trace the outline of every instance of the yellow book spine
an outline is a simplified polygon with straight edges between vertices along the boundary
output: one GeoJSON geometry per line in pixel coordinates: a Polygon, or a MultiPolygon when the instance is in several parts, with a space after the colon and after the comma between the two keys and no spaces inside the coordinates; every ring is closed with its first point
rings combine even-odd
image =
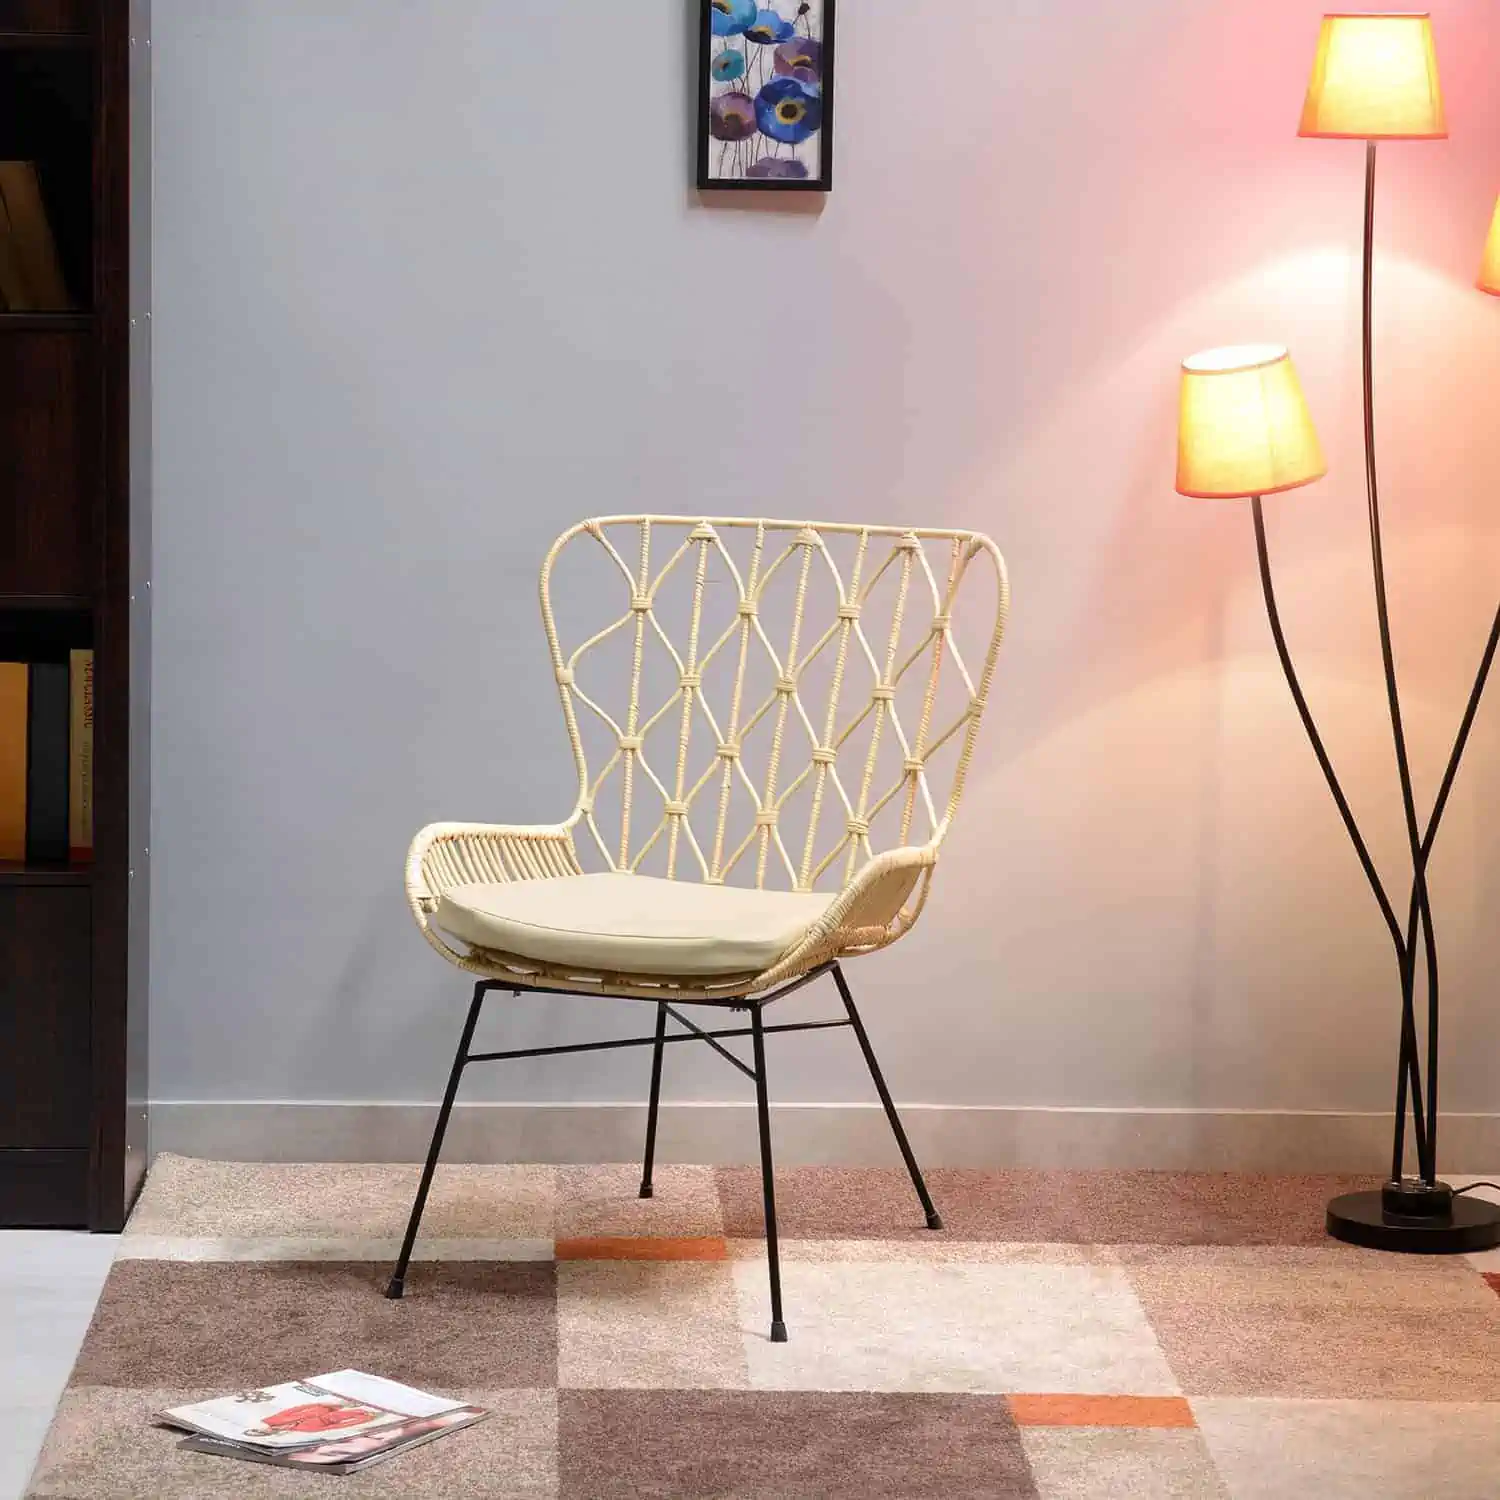
{"type": "Polygon", "coordinates": [[[22,861],[25,857],[26,833],[27,714],[29,690],[29,673],[25,663],[0,662],[0,859],[22,861]]]}
{"type": "Polygon", "coordinates": [[[87,861],[93,858],[93,747],[94,723],[94,655],[91,649],[77,649],[70,652],[70,716],[69,835],[70,858],[75,861],[87,861]]]}

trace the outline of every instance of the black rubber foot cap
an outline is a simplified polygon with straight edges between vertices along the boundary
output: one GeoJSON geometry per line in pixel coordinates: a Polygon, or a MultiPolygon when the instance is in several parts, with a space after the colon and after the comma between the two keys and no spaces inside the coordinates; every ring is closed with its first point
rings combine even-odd
{"type": "Polygon", "coordinates": [[[785,1322],[780,1320],[772,1321],[770,1338],[771,1342],[784,1343],[788,1341],[788,1336],[785,1322]]]}
{"type": "Polygon", "coordinates": [[[935,1211],[927,1215],[927,1227],[931,1230],[944,1230],[944,1225],[941,1216],[935,1211]]]}
{"type": "Polygon", "coordinates": [[[654,1188],[649,1184],[644,1184],[640,1187],[639,1194],[640,1199],[651,1199],[654,1195],[654,1188]]]}
{"type": "Polygon", "coordinates": [[[385,1298],[392,1300],[402,1299],[404,1292],[404,1280],[397,1278],[392,1278],[385,1291],[385,1298]]]}

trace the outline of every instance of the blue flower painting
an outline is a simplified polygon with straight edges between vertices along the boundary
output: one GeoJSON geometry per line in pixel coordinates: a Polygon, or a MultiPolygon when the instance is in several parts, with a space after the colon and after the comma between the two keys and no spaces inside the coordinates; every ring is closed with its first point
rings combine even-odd
{"type": "Polygon", "coordinates": [[[785,42],[795,35],[795,26],[791,22],[784,19],[775,11],[770,9],[762,9],[757,12],[755,19],[746,29],[745,34],[748,40],[765,45],[785,42]]]}
{"type": "Polygon", "coordinates": [[[807,140],[821,125],[822,101],[819,85],[803,83],[792,77],[779,77],[768,82],[758,93],[755,103],[758,128],[771,141],[795,145],[807,140]]]}
{"type": "Polygon", "coordinates": [[[710,17],[713,35],[724,37],[743,34],[757,20],[758,8],[753,0],[710,0],[710,17]]]}
{"type": "Polygon", "coordinates": [[[832,71],[832,25],[835,0],[703,0],[703,45],[698,175],[700,187],[829,189],[831,169],[832,71]]]}
{"type": "Polygon", "coordinates": [[[738,79],[744,75],[747,67],[744,53],[732,48],[725,48],[717,53],[710,67],[711,74],[715,82],[726,82],[738,79]]]}

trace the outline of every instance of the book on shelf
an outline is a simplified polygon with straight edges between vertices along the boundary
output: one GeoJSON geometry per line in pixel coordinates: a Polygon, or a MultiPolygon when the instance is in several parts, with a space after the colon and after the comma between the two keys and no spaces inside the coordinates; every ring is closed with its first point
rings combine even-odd
{"type": "Polygon", "coordinates": [[[25,857],[28,862],[59,863],[68,858],[69,684],[68,665],[61,662],[32,662],[29,667],[26,766],[26,828],[25,857]]]}
{"type": "Polygon", "coordinates": [[[75,862],[89,862],[93,856],[93,746],[94,724],[94,655],[92,649],[75,649],[70,652],[69,667],[70,675],[68,825],[69,858],[75,862]]]}
{"type": "Polygon", "coordinates": [[[0,160],[0,295],[7,311],[67,311],[73,308],[47,211],[36,164],[30,161],[0,160]]]}
{"type": "Polygon", "coordinates": [[[486,1418],[489,1411],[354,1370],[342,1370],[304,1380],[251,1390],[162,1411],[154,1418],[159,1424],[188,1432],[178,1446],[190,1451],[339,1475],[354,1473],[486,1418]]]}
{"type": "Polygon", "coordinates": [[[0,662],[0,860],[45,864],[90,861],[93,855],[93,651],[74,650],[67,661],[0,662]]]}
{"type": "Polygon", "coordinates": [[[27,721],[29,689],[29,672],[26,663],[0,662],[0,860],[22,861],[26,852],[27,721]]]}

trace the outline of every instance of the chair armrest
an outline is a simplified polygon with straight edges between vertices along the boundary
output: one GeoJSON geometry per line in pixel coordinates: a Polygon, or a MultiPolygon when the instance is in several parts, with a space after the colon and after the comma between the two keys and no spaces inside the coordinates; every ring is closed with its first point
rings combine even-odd
{"type": "Polygon", "coordinates": [[[937,860],[936,844],[924,846],[904,846],[881,852],[864,865],[831,905],[820,925],[851,934],[891,928],[892,924],[902,923],[901,932],[913,924],[925,899],[928,877],[937,860]],[[908,911],[907,900],[917,890],[916,904],[908,911]]]}
{"type": "Polygon", "coordinates": [[[406,894],[419,925],[424,929],[443,892],[454,886],[581,874],[568,824],[519,826],[444,822],[431,824],[418,831],[409,848],[405,870],[406,894]]]}
{"type": "Polygon", "coordinates": [[[885,851],[863,866],[799,943],[758,980],[757,988],[779,983],[844,954],[868,952],[893,942],[913,926],[925,902],[932,870],[937,860],[937,840],[925,846],[905,846],[885,851]]]}

